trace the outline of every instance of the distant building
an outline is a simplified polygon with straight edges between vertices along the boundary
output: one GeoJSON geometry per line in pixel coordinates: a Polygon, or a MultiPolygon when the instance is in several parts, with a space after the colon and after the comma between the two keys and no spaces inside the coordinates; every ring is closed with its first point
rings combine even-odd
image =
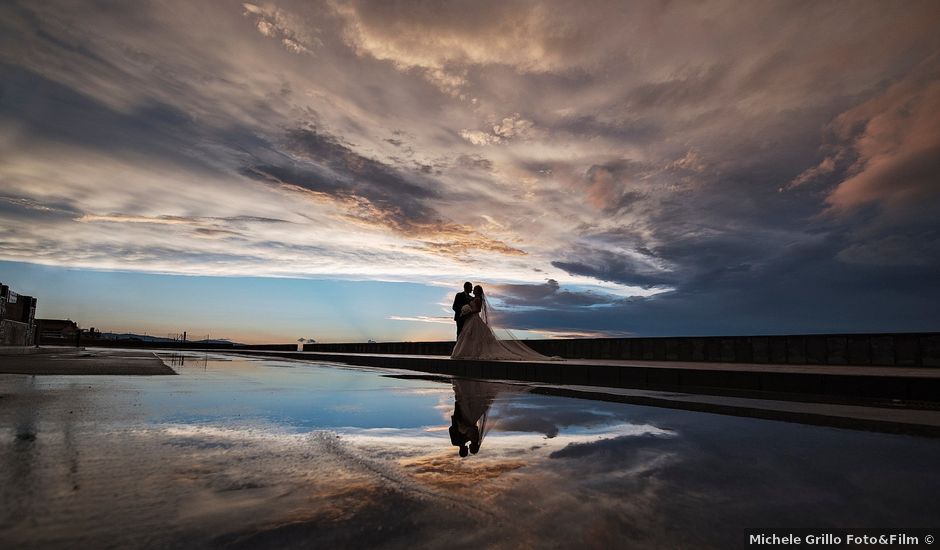
{"type": "Polygon", "coordinates": [[[0,284],[0,345],[13,346],[26,346],[35,343],[36,331],[35,313],[37,302],[36,298],[16,293],[6,285],[0,284]]]}
{"type": "Polygon", "coordinates": [[[39,337],[41,341],[59,340],[63,339],[71,341],[75,339],[75,335],[80,330],[76,322],[67,319],[63,320],[59,319],[37,319],[39,337]]]}

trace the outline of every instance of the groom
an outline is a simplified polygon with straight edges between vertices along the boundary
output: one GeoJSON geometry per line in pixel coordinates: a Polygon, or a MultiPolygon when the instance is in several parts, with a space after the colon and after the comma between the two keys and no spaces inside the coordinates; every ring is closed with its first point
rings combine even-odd
{"type": "Polygon", "coordinates": [[[457,326],[457,335],[459,338],[465,319],[460,313],[463,306],[469,303],[473,298],[471,293],[473,286],[471,282],[464,282],[464,291],[456,294],[452,308],[455,313],[454,319],[457,326]]]}

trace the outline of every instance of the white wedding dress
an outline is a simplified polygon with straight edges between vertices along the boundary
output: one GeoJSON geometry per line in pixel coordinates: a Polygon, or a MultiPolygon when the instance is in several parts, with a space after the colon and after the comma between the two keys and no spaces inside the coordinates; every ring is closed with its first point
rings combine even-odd
{"type": "Polygon", "coordinates": [[[465,305],[461,311],[462,316],[466,311],[464,324],[451,356],[452,359],[509,360],[526,361],[544,361],[549,360],[556,361],[563,360],[559,357],[552,357],[541,354],[533,350],[518,340],[510,339],[499,339],[486,320],[486,307],[485,302],[480,312],[473,312],[470,305],[465,305]]]}

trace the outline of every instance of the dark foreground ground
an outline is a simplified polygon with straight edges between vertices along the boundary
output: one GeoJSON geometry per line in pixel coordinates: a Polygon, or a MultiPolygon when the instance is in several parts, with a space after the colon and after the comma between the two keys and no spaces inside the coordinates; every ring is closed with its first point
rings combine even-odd
{"type": "Polygon", "coordinates": [[[0,374],[71,375],[172,375],[176,372],[162,362],[153,352],[145,351],[115,350],[88,350],[62,347],[64,348],[44,348],[37,350],[26,349],[21,353],[0,353],[0,374]]]}
{"type": "Polygon", "coordinates": [[[546,394],[528,383],[504,384],[461,378],[416,378],[400,371],[340,367],[280,359],[194,354],[164,356],[179,376],[52,376],[0,375],[0,548],[196,547],[565,548],[731,548],[745,546],[745,527],[937,527],[935,504],[940,485],[940,439],[811,425],[747,417],[546,394]],[[447,434],[458,397],[476,419],[484,436],[478,453],[461,459],[447,434]]]}

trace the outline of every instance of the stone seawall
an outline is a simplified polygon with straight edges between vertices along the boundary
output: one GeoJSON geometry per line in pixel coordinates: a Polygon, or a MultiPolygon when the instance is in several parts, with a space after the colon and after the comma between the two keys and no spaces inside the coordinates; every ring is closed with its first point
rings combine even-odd
{"type": "MultiPolygon", "coordinates": [[[[856,365],[934,367],[940,366],[940,332],[916,333],[845,334],[697,337],[555,339],[551,340],[524,340],[525,343],[540,353],[572,359],[592,359],[745,363],[831,365],[856,365]]],[[[353,353],[427,355],[450,355],[454,342],[410,342],[306,344],[303,350],[327,353],[353,353]]]]}

